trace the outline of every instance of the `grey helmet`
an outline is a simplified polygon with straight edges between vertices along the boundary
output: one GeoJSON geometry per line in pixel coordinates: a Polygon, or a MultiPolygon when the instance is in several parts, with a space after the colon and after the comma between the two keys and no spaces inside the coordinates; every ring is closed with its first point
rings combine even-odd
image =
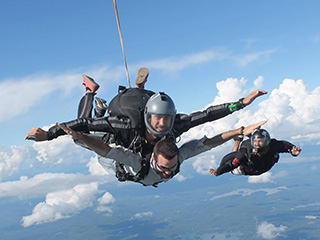
{"type": "Polygon", "coordinates": [[[169,96],[162,92],[155,94],[151,96],[149,100],[147,101],[144,113],[144,119],[146,127],[148,128],[153,135],[157,137],[161,137],[166,135],[171,132],[172,129],[174,124],[174,120],[176,115],[176,110],[175,105],[173,101],[169,96]],[[167,130],[166,128],[165,130],[160,132],[155,129],[152,127],[151,122],[151,115],[166,115],[167,119],[168,117],[170,121],[170,125],[167,130]]]}
{"type": "Polygon", "coordinates": [[[264,129],[256,129],[252,134],[250,138],[251,145],[254,149],[253,148],[254,152],[260,152],[264,150],[270,143],[270,136],[268,132],[264,129]],[[260,149],[254,148],[254,140],[258,138],[261,138],[263,142],[263,147],[259,148],[260,149]]]}

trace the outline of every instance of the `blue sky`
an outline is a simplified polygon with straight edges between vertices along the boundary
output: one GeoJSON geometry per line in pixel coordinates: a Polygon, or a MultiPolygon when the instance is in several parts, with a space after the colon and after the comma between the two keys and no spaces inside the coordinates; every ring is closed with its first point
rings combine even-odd
{"type": "MultiPolygon", "coordinates": [[[[207,104],[212,102],[217,93],[216,83],[228,78],[247,79],[246,89],[251,89],[256,78],[263,75],[264,81],[263,87],[268,91],[278,87],[285,77],[295,80],[302,79],[310,91],[317,87],[317,77],[319,73],[319,54],[320,34],[317,27],[319,23],[316,12],[318,1],[308,1],[308,5],[300,1],[271,1],[266,2],[250,1],[165,1],[161,2],[147,1],[119,1],[118,6],[125,48],[132,85],[138,68],[144,66],[150,68],[150,78],[147,86],[154,91],[165,91],[173,97],[179,111],[189,112],[203,108],[207,104]],[[185,105],[185,99],[190,100],[185,105]]],[[[81,74],[88,74],[95,78],[102,86],[99,92],[100,96],[110,100],[115,95],[118,84],[127,85],[120,43],[112,1],[67,1],[31,1],[27,4],[23,1],[2,1],[1,28],[2,35],[0,48],[2,52],[0,82],[4,89],[10,90],[11,94],[1,95],[7,102],[1,106],[2,115],[1,130],[7,136],[3,145],[21,143],[27,129],[34,126],[48,125],[56,121],[64,121],[75,118],[78,99],[83,94],[81,74]],[[64,83],[62,79],[72,75],[73,79],[70,84],[64,83]],[[8,110],[14,104],[15,112],[8,110]],[[20,100],[16,95],[24,96],[20,100]]]]}
{"type": "MultiPolygon", "coordinates": [[[[308,149],[318,149],[320,142],[319,127],[320,111],[318,106],[320,101],[320,36],[318,11],[320,6],[320,1],[249,1],[205,1],[177,0],[149,1],[145,0],[133,1],[117,0],[118,8],[128,66],[132,86],[139,67],[149,67],[150,75],[146,87],[154,91],[163,91],[172,96],[179,112],[189,113],[209,105],[233,101],[245,96],[253,89],[261,88],[268,91],[268,95],[261,97],[247,108],[224,119],[192,130],[183,137],[182,142],[205,135],[211,136],[216,133],[265,119],[269,119],[266,127],[274,137],[286,139],[308,149]]],[[[95,163],[93,154],[75,146],[68,137],[40,144],[23,140],[30,128],[48,126],[54,123],[75,119],[79,100],[83,94],[82,73],[91,76],[101,85],[97,96],[110,100],[116,94],[118,85],[128,86],[112,0],[86,1],[82,0],[56,1],[43,0],[17,1],[2,0],[0,4],[2,12],[0,16],[0,53],[0,89],[0,148],[1,197],[22,198],[9,183],[32,185],[31,181],[44,185],[44,179],[70,179],[70,184],[65,188],[72,189],[79,183],[93,184],[92,193],[86,197],[92,199],[103,180],[95,178],[101,173],[95,163]],[[13,194],[6,195],[4,190],[10,188],[13,194]]],[[[207,174],[207,166],[216,166],[220,157],[231,148],[231,143],[192,161],[187,176],[181,175],[178,179],[183,181],[197,174],[207,174]]],[[[314,161],[319,166],[317,154],[304,152],[298,161],[314,161]]],[[[53,188],[46,191],[29,191],[36,198],[51,198],[46,194],[59,190],[53,188]]],[[[272,175],[266,175],[258,181],[271,181],[272,175]]],[[[111,203],[113,198],[106,194],[105,203],[111,203]]],[[[25,215],[32,215],[33,204],[25,215]]],[[[37,219],[30,223],[35,224],[37,219]]]]}

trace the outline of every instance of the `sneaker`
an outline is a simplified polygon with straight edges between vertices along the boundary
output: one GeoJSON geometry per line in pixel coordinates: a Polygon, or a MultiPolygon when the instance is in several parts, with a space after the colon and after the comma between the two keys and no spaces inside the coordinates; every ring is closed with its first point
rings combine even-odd
{"type": "Polygon", "coordinates": [[[83,82],[83,84],[86,88],[87,89],[91,91],[92,92],[96,92],[99,88],[100,87],[98,83],[96,83],[94,79],[86,75],[83,75],[84,84],[83,82]]]}
{"type": "Polygon", "coordinates": [[[138,88],[142,88],[143,89],[145,84],[147,81],[147,79],[149,74],[149,70],[146,68],[140,68],[138,72],[137,78],[135,82],[135,83],[138,88]]]}
{"type": "Polygon", "coordinates": [[[95,117],[103,117],[108,108],[106,100],[96,97],[95,100],[95,104],[96,106],[94,112],[95,110],[95,117]]]}

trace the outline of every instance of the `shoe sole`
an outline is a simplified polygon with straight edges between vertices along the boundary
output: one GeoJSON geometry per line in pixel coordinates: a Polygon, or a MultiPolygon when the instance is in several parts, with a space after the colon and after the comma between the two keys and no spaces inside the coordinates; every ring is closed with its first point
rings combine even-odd
{"type": "Polygon", "coordinates": [[[138,72],[138,75],[136,81],[135,80],[136,85],[140,85],[144,84],[147,80],[147,78],[149,74],[149,70],[146,68],[140,68],[138,72]]]}
{"type": "Polygon", "coordinates": [[[82,75],[83,77],[84,83],[83,85],[88,88],[93,92],[96,92],[99,88],[100,87],[99,84],[98,84],[90,77],[86,75],[82,75]]]}

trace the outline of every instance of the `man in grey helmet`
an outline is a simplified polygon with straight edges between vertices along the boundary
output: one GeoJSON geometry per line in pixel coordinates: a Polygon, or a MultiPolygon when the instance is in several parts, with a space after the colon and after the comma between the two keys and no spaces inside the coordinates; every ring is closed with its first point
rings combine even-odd
{"type": "MultiPolygon", "coordinates": [[[[266,91],[260,89],[252,92],[246,97],[236,102],[226,103],[209,107],[203,111],[194,112],[191,114],[176,114],[176,109],[173,100],[165,93],[155,93],[139,87],[137,88],[121,89],[116,97],[110,102],[107,117],[95,118],[82,117],[72,121],[64,123],[64,125],[74,130],[84,132],[102,132],[107,134],[103,137],[106,142],[112,142],[130,149],[135,153],[138,153],[142,156],[151,153],[155,143],[164,136],[176,138],[193,127],[222,118],[247,106],[258,97],[267,93],[266,91]],[[122,96],[123,98],[116,99],[117,96],[122,96]]],[[[66,134],[59,126],[53,126],[47,132],[40,128],[32,128],[27,134],[26,139],[37,141],[44,141],[53,139],[66,134]]],[[[84,77],[84,84],[88,92],[94,93],[100,87],[91,77],[84,77]]],[[[149,74],[144,74],[145,80],[149,74]]]]}
{"type": "MultiPolygon", "coordinates": [[[[267,93],[262,90],[257,90],[252,92],[245,98],[233,103],[226,103],[209,107],[203,111],[194,112],[190,114],[176,114],[176,109],[173,101],[166,93],[158,93],[151,96],[141,113],[144,120],[138,121],[141,124],[135,124],[135,127],[132,127],[134,120],[127,117],[112,114],[112,107],[109,116],[100,118],[82,118],[62,123],[74,130],[84,132],[92,131],[110,133],[115,138],[115,142],[136,152],[143,152],[144,147],[146,152],[150,152],[157,141],[162,137],[170,135],[175,138],[188,131],[189,129],[207,122],[213,121],[224,117],[247,106],[258,97],[267,93]]],[[[47,131],[40,128],[33,128],[27,133],[26,140],[43,141],[52,140],[66,133],[58,126],[53,126],[47,131]]]]}

